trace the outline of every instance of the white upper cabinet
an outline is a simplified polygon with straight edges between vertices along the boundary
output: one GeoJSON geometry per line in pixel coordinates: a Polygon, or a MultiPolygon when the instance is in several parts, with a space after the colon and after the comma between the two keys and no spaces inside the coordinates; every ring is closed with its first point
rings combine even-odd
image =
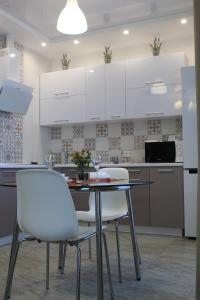
{"type": "Polygon", "coordinates": [[[68,96],[56,98],[44,99],[44,100],[40,102],[40,125],[52,125],[61,124],[78,123],[85,122],[85,96],[83,95],[77,95],[75,96],[68,96]]]}
{"type": "Polygon", "coordinates": [[[156,56],[144,59],[139,59],[131,60],[126,62],[126,88],[134,88],[143,87],[150,84],[155,83],[160,83],[158,82],[164,83],[167,85],[173,84],[177,84],[181,82],[181,67],[185,66],[186,61],[184,53],[175,53],[175,54],[156,56]]]}
{"type": "Polygon", "coordinates": [[[105,69],[104,65],[101,65],[93,67],[86,69],[86,117],[87,121],[98,121],[105,120],[105,101],[106,97],[105,80],[105,69]]]}
{"type": "Polygon", "coordinates": [[[75,69],[71,69],[64,71],[60,71],[42,74],[40,80],[40,98],[42,99],[46,99],[56,97],[65,96],[69,96],[81,94],[85,94],[85,70],[82,68],[79,68],[75,69]]]}
{"type": "Polygon", "coordinates": [[[125,64],[122,62],[118,63],[105,64],[105,71],[106,93],[106,114],[105,118],[108,120],[112,120],[123,119],[125,118],[125,64]]]}
{"type": "Polygon", "coordinates": [[[168,116],[175,116],[180,115],[182,110],[181,91],[181,85],[169,85],[164,87],[165,92],[156,94],[150,87],[144,87],[133,89],[128,89],[126,97],[126,112],[127,118],[134,118],[132,119],[141,118],[163,117],[168,116]]]}

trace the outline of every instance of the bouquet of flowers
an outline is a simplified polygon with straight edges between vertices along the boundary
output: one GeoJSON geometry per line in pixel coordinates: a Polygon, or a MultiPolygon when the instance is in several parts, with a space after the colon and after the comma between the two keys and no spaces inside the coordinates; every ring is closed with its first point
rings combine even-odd
{"type": "Polygon", "coordinates": [[[91,152],[89,150],[83,149],[80,151],[75,151],[70,153],[70,157],[72,162],[76,165],[80,172],[84,172],[85,170],[89,169],[89,165],[91,161],[91,152]]]}

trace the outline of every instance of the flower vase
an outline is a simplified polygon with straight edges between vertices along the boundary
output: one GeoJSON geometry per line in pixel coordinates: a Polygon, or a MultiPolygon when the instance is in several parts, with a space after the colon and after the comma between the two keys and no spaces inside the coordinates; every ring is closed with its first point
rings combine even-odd
{"type": "Polygon", "coordinates": [[[80,173],[79,171],[77,175],[78,179],[78,180],[83,181],[87,181],[89,179],[89,175],[88,172],[80,171],[80,173]]]}

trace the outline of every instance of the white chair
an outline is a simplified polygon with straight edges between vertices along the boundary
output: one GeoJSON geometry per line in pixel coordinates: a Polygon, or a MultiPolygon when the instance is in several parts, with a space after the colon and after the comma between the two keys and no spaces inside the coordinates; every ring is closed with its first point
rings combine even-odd
{"type": "MultiPolygon", "coordinates": [[[[109,192],[101,192],[102,206],[102,222],[106,222],[113,221],[115,222],[116,235],[117,249],[118,264],[119,278],[119,282],[121,282],[121,267],[120,256],[119,235],[118,226],[121,219],[127,217],[128,217],[128,213],[126,197],[125,191],[114,191],[109,192]]],[[[89,211],[77,211],[77,216],[79,221],[87,222],[90,227],[90,223],[95,222],[95,197],[94,193],[90,193],[89,202],[89,211]]],[[[103,174],[107,173],[110,178],[118,179],[129,180],[129,173],[127,169],[123,168],[103,168],[98,171],[99,178],[103,174]]],[[[89,243],[89,255],[91,259],[91,243],[89,243]]]]}
{"type": "MultiPolygon", "coordinates": [[[[46,288],[49,289],[49,247],[50,243],[67,244],[71,246],[75,246],[77,250],[77,277],[76,300],[80,299],[80,281],[81,259],[81,250],[79,246],[80,242],[87,240],[96,235],[96,231],[94,227],[79,227],[75,209],[71,194],[65,180],[61,174],[50,170],[24,170],[18,172],[16,177],[17,181],[17,221],[20,229],[24,232],[29,233],[31,237],[19,241],[14,234],[15,247],[13,243],[11,254],[5,294],[4,300],[10,298],[10,293],[15,265],[20,244],[26,240],[36,240],[40,242],[46,242],[47,246],[46,285],[46,288]]],[[[113,294],[108,255],[105,234],[103,234],[103,238],[105,250],[111,299],[114,299],[113,294]]]]}

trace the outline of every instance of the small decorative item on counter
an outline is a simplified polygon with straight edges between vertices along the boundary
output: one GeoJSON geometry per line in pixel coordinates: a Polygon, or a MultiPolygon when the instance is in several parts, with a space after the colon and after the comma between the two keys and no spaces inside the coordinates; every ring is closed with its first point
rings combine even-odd
{"type": "Polygon", "coordinates": [[[160,50],[162,46],[163,43],[161,42],[159,37],[155,37],[154,40],[153,44],[149,44],[152,49],[153,56],[158,56],[160,54],[160,50]]]}
{"type": "Polygon", "coordinates": [[[106,64],[109,63],[111,63],[112,57],[112,49],[111,51],[110,46],[105,46],[105,51],[103,52],[104,56],[104,60],[106,64]]]}
{"type": "Polygon", "coordinates": [[[68,59],[67,55],[65,52],[62,56],[62,57],[61,61],[63,70],[67,70],[69,67],[71,60],[72,59],[68,59]]]}
{"type": "Polygon", "coordinates": [[[88,180],[89,174],[88,176],[89,165],[91,161],[91,153],[89,150],[83,149],[80,151],[76,151],[72,152],[69,154],[72,162],[77,166],[78,170],[78,179],[81,180],[88,180]]]}

